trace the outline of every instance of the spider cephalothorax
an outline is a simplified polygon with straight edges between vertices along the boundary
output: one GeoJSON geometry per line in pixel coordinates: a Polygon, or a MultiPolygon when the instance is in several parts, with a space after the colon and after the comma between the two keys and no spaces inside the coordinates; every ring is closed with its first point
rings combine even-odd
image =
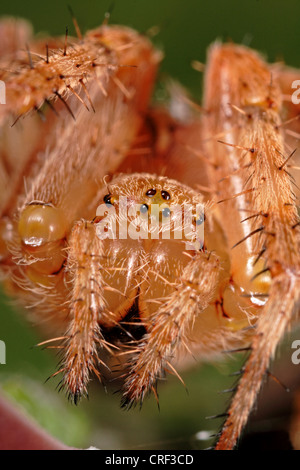
{"type": "Polygon", "coordinates": [[[136,380],[136,386],[125,384],[124,397],[130,401],[143,400],[144,394],[151,389],[171,358],[177,345],[191,326],[197,313],[206,308],[213,296],[218,277],[218,262],[213,255],[206,253],[203,247],[203,230],[198,230],[204,223],[202,197],[195,191],[173,180],[146,174],[133,174],[119,177],[108,185],[109,192],[103,196],[103,189],[95,196],[96,216],[92,222],[80,221],[74,226],[69,239],[69,256],[67,270],[76,289],[72,294],[71,307],[74,312],[68,339],[65,384],[70,392],[75,396],[85,393],[89,372],[95,370],[98,359],[97,347],[109,349],[117,355],[114,346],[121,347],[118,343],[108,345],[109,330],[118,327],[128,331],[127,348],[128,361],[131,370],[128,381],[136,380]],[[127,326],[129,322],[139,327],[139,342],[135,341],[127,326]],[[203,266],[207,266],[205,277],[200,273],[203,266]]]}

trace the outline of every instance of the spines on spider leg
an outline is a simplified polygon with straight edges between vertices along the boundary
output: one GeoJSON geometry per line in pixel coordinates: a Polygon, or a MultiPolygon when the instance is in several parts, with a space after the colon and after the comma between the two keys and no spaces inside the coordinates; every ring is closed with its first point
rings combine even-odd
{"type": "MultiPolygon", "coordinates": [[[[292,155],[286,154],[283,134],[280,124],[281,94],[277,83],[272,78],[267,65],[252,53],[245,50],[242,56],[240,48],[228,47],[232,55],[232,73],[236,71],[241,83],[240,88],[235,89],[236,95],[229,96],[231,105],[237,107],[239,111],[234,111],[238,116],[231,115],[227,120],[227,128],[233,140],[229,158],[234,155],[237,164],[248,162],[240,176],[235,178],[235,184],[239,184],[244,191],[246,207],[252,211],[253,217],[247,217],[239,221],[241,226],[245,224],[247,231],[246,235],[236,242],[232,251],[232,260],[236,259],[235,250],[252,255],[258,253],[262,256],[256,257],[248,274],[252,274],[251,281],[259,282],[259,273],[269,269],[272,279],[282,272],[286,272],[288,277],[290,269],[299,276],[300,262],[298,254],[300,243],[300,232],[297,224],[299,220],[297,211],[292,178],[287,170],[287,165],[292,155]],[[248,54],[248,66],[252,63],[256,66],[251,73],[247,70],[243,70],[244,61],[248,54]],[[262,269],[254,273],[254,265],[262,269]],[[248,149],[245,154],[242,149],[248,149]]],[[[229,239],[233,236],[230,227],[224,226],[229,239]]],[[[232,270],[236,269],[234,261],[232,270]]],[[[229,52],[225,45],[224,51],[229,52]]]]}
{"type": "MultiPolygon", "coordinates": [[[[58,119],[54,132],[56,139],[38,176],[32,181],[30,190],[20,204],[25,206],[33,201],[42,201],[60,208],[65,214],[67,231],[75,218],[82,217],[90,218],[96,214],[86,214],[87,206],[106,174],[115,170],[126,155],[142,123],[142,114],[146,109],[160,55],[152,47],[149,41],[129,29],[118,27],[102,27],[87,34],[87,40],[99,41],[103,48],[103,43],[117,54],[117,67],[106,85],[107,96],[104,96],[95,77],[89,83],[89,96],[96,112],[89,112],[75,96],[67,101],[76,118],[76,122],[68,115],[63,119],[58,119]],[[118,78],[117,85],[112,78],[118,78]],[[124,95],[124,87],[128,93],[124,95]],[[132,68],[128,65],[138,65],[132,68]]],[[[103,64],[100,69],[107,70],[107,64],[103,64]]]]}
{"type": "Polygon", "coordinates": [[[294,319],[294,315],[299,314],[300,300],[300,281],[299,277],[292,275],[289,277],[284,274],[275,279],[270,291],[270,299],[264,309],[263,313],[260,317],[256,326],[256,333],[253,339],[250,356],[245,365],[243,370],[243,374],[238,386],[232,402],[228,410],[228,415],[216,446],[216,450],[229,450],[234,447],[248,419],[250,413],[255,402],[268,368],[270,361],[274,356],[278,344],[283,335],[294,319]]]}
{"type": "MultiPolygon", "coordinates": [[[[87,33],[82,42],[75,39],[69,41],[70,45],[66,48],[62,40],[62,48],[48,50],[45,43],[45,56],[30,53],[30,46],[27,53],[28,65],[20,67],[18,63],[15,71],[12,64],[9,71],[5,75],[7,102],[5,109],[1,109],[1,116],[14,112],[16,116],[25,114],[32,109],[38,109],[48,99],[56,99],[59,95],[66,99],[72,94],[72,88],[76,91],[84,86],[83,81],[97,80],[101,89],[105,91],[110,76],[122,84],[127,72],[119,69],[124,68],[138,67],[143,56],[151,62],[152,58],[147,53],[151,48],[149,42],[128,28],[117,26],[103,26],[87,33]]],[[[148,101],[147,92],[154,77],[144,76],[145,81],[143,90],[133,90],[139,93],[139,97],[143,102],[143,95],[148,101]]],[[[130,85],[134,85],[134,79],[123,85],[131,92],[130,85]]],[[[161,55],[157,54],[155,62],[159,60],[161,55]]]]}
{"type": "MultiPolygon", "coordinates": [[[[88,34],[88,40],[99,41],[102,48],[110,47],[115,53],[119,61],[113,76],[119,80],[116,84],[111,78],[106,85],[107,96],[103,95],[96,76],[89,83],[89,97],[95,108],[95,112],[88,112],[76,96],[70,97],[67,103],[77,117],[75,122],[68,112],[61,113],[49,135],[43,141],[48,144],[47,151],[40,155],[40,164],[37,172],[26,179],[26,190],[21,192],[17,201],[18,209],[17,217],[19,242],[14,251],[15,256],[22,262],[30,250],[53,241],[63,240],[69,234],[74,222],[82,217],[89,219],[95,217],[95,206],[89,207],[90,202],[103,182],[103,177],[109,172],[113,173],[129,150],[142,122],[142,115],[147,105],[160,55],[152,47],[149,41],[129,29],[116,27],[103,27],[88,34]],[[60,220],[58,232],[54,236],[51,217],[39,217],[39,223],[35,223],[42,208],[45,215],[53,210],[60,220]],[[124,87],[128,92],[128,96],[124,96],[124,87]],[[134,64],[139,67],[129,67],[134,64]],[[39,239],[38,244],[34,242],[39,239]]],[[[106,70],[107,64],[99,68],[106,70]]]]}
{"type": "MultiPolygon", "coordinates": [[[[0,214],[10,215],[10,210],[15,203],[17,192],[24,189],[24,179],[28,174],[28,169],[36,163],[38,151],[43,150],[42,142],[44,137],[49,134],[49,130],[51,126],[50,120],[46,123],[42,123],[39,116],[34,115],[21,125],[11,128],[11,115],[1,127],[0,132],[0,214]]],[[[20,56],[25,54],[19,50],[31,41],[32,33],[32,29],[30,25],[27,21],[14,18],[6,18],[0,20],[0,79],[5,83],[5,95],[6,93],[6,69],[19,62],[20,56]]],[[[6,112],[7,104],[0,106],[0,114],[6,112]]]]}
{"type": "Polygon", "coordinates": [[[216,45],[212,48],[206,80],[207,88],[205,103],[209,114],[204,120],[204,127],[211,136],[223,132],[222,142],[210,140],[206,149],[214,159],[215,167],[209,167],[211,181],[218,181],[218,195],[222,201],[219,217],[227,222],[222,224],[230,246],[235,248],[231,252],[232,275],[237,282],[248,290],[253,290],[254,283],[249,283],[263,268],[268,267],[273,275],[278,267],[298,266],[299,230],[293,228],[298,219],[291,178],[285,168],[289,155],[286,155],[280,117],[281,97],[279,86],[272,76],[268,66],[257,54],[244,47],[231,45],[216,45]],[[224,182],[220,178],[232,173],[236,169],[241,167],[245,169],[224,182]],[[263,256],[258,260],[256,256],[264,250],[263,256]],[[267,266],[263,265],[263,260],[267,260],[267,266]],[[250,210],[253,217],[248,218],[250,210]],[[248,261],[253,257],[253,263],[248,261]]]}
{"type": "Polygon", "coordinates": [[[155,393],[157,380],[162,377],[166,370],[170,370],[177,374],[170,362],[180,342],[186,335],[192,326],[196,316],[202,312],[207,307],[213,296],[218,283],[219,271],[219,262],[218,257],[199,251],[186,267],[175,290],[161,305],[150,321],[149,331],[141,344],[137,345],[138,352],[134,354],[130,364],[130,370],[123,387],[122,407],[130,407],[138,402],[142,403],[143,399],[151,390],[155,393]]]}
{"type": "Polygon", "coordinates": [[[263,292],[271,285],[267,302],[261,310],[253,342],[251,355],[245,367],[245,372],[229,410],[229,416],[226,422],[217,449],[232,448],[248,418],[270,360],[283,334],[298,312],[299,306],[300,266],[299,253],[300,241],[299,222],[293,189],[293,182],[286,168],[291,156],[286,154],[280,117],[281,97],[279,86],[271,75],[269,68],[256,54],[245,48],[230,45],[224,46],[217,45],[212,51],[207,83],[215,76],[215,96],[212,95],[212,86],[207,93],[207,104],[210,108],[210,116],[207,120],[207,128],[214,133],[224,130],[223,151],[217,149],[218,169],[219,173],[229,172],[233,165],[245,168],[241,173],[231,178],[231,183],[226,187],[219,184],[220,199],[224,200],[222,217],[234,209],[233,214],[236,218],[236,223],[246,228],[243,236],[239,233],[240,239],[235,240],[236,234],[229,219],[222,225],[232,248],[232,269],[235,282],[249,291],[257,290],[263,292]],[[269,273],[267,279],[263,278],[267,271],[269,273]]]}
{"type": "Polygon", "coordinates": [[[30,46],[25,41],[22,48],[27,50],[22,53],[24,57],[22,63],[18,62],[11,64],[10,71],[5,73],[5,79],[8,101],[5,112],[13,112],[17,115],[22,115],[35,108],[37,109],[44,103],[45,99],[57,99],[55,92],[66,98],[71,94],[71,89],[77,89],[80,84],[79,80],[83,77],[88,77],[92,75],[92,70],[99,78],[105,79],[110,71],[114,71],[114,66],[117,60],[115,54],[99,44],[98,48],[88,42],[80,44],[75,38],[70,46],[67,55],[65,47],[62,49],[57,44],[49,50],[48,40],[45,40],[44,49],[44,58],[41,50],[39,55],[30,52],[32,50],[39,49],[39,43],[36,48],[34,44],[30,46]],[[101,58],[103,62],[103,66],[98,71],[95,60],[89,55],[89,49],[93,56],[101,58]]]}
{"type": "Polygon", "coordinates": [[[102,346],[102,337],[99,325],[99,320],[105,308],[105,303],[103,297],[103,282],[100,267],[100,260],[103,249],[101,240],[96,236],[95,227],[91,224],[83,221],[77,223],[73,230],[70,238],[68,268],[72,285],[70,304],[70,323],[67,334],[68,340],[66,344],[65,353],[61,366],[63,373],[63,387],[76,404],[82,395],[87,395],[87,385],[90,379],[90,374],[94,374],[101,380],[100,374],[98,369],[100,362],[97,349],[102,346]]]}
{"type": "MultiPolygon", "coordinates": [[[[244,187],[246,179],[245,173],[239,169],[251,163],[252,147],[243,146],[237,134],[240,128],[239,122],[243,117],[248,125],[247,113],[243,111],[239,112],[235,107],[241,107],[239,89],[244,86],[249,87],[247,81],[242,83],[241,75],[245,74],[261,64],[257,55],[246,48],[233,45],[222,45],[217,43],[209,50],[208,61],[205,76],[205,90],[204,105],[208,112],[203,118],[204,151],[213,164],[208,166],[208,174],[210,182],[216,189],[216,193],[220,203],[216,213],[223,228],[230,248],[246,237],[251,233],[251,220],[241,223],[242,218],[248,217],[241,212],[241,208],[248,208],[248,196],[249,190],[255,191],[250,179],[247,192],[244,187]],[[226,145],[222,142],[230,144],[226,145]]],[[[232,278],[248,291],[249,287],[249,280],[248,258],[253,256],[255,238],[249,236],[246,243],[237,246],[231,253],[232,278]]],[[[264,80],[270,80],[270,75],[267,70],[263,70],[264,80]]],[[[253,88],[252,81],[249,86],[253,88]]]]}
{"type": "MultiPolygon", "coordinates": [[[[283,104],[281,116],[283,121],[281,127],[284,134],[286,144],[290,150],[294,149],[298,146],[300,135],[300,114],[299,91],[299,83],[300,71],[296,69],[279,64],[275,64],[272,68],[272,72],[275,78],[278,82],[282,93],[283,104]]],[[[300,165],[299,150],[295,156],[295,164],[289,164],[287,169],[294,177],[298,186],[300,186],[300,165]]],[[[295,188],[295,192],[299,198],[299,189],[295,188]]]]}

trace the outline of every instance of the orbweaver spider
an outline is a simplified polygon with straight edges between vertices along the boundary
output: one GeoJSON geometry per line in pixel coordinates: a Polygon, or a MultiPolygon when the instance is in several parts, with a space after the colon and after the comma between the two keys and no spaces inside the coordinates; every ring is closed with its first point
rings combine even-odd
{"type": "MultiPolygon", "coordinates": [[[[224,350],[249,349],[249,355],[216,447],[220,449],[232,449],[248,418],[275,350],[285,331],[298,319],[300,287],[300,225],[293,188],[291,134],[286,135],[285,124],[290,121],[297,127],[297,105],[283,106],[282,100],[297,72],[278,66],[269,66],[258,54],[243,46],[216,43],[210,48],[205,76],[204,112],[200,117],[190,112],[189,119],[172,115],[168,109],[149,108],[149,100],[161,54],[146,39],[128,28],[104,25],[77,39],[31,41],[26,23],[1,22],[0,36],[6,38],[5,50],[1,51],[1,79],[6,85],[6,105],[0,107],[1,135],[0,161],[1,194],[0,249],[2,278],[5,289],[24,303],[38,321],[47,322],[47,334],[55,331],[55,337],[42,343],[59,342],[63,354],[60,368],[54,375],[62,374],[61,385],[76,404],[86,393],[91,373],[102,379],[102,367],[112,368],[117,361],[123,368],[122,404],[127,407],[142,401],[150,391],[157,395],[156,382],[168,371],[179,375],[173,365],[184,349],[191,349],[201,356],[214,357],[224,350]],[[127,209],[136,204],[139,208],[139,224],[151,220],[153,200],[160,210],[159,220],[168,219],[169,239],[152,238],[116,239],[107,237],[102,215],[97,212],[99,204],[106,205],[106,213],[115,207],[118,221],[121,196],[127,196],[127,209]],[[193,215],[188,225],[188,235],[177,241],[175,235],[175,208],[187,204],[204,203],[205,215],[193,215]],[[197,238],[196,229],[205,219],[204,240],[197,238]],[[192,240],[192,248],[185,247],[192,240]]],[[[175,93],[170,104],[179,100],[187,108],[187,99],[175,93]]]]}

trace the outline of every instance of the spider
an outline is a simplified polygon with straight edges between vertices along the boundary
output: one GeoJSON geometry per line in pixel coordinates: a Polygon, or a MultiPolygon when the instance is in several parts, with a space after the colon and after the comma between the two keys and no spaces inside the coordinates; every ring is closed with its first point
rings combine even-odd
{"type": "Polygon", "coordinates": [[[112,370],[116,362],[122,369],[122,406],[129,407],[142,402],[149,392],[157,396],[157,382],[169,372],[179,375],[175,367],[184,350],[192,350],[202,357],[215,357],[224,350],[248,350],[249,354],[217,444],[216,449],[232,449],[245,425],[279,341],[298,316],[300,285],[300,225],[294,188],[293,139],[297,133],[297,106],[283,101],[297,72],[278,65],[270,66],[255,52],[243,46],[215,43],[208,52],[203,109],[200,115],[189,109],[188,99],[176,88],[169,107],[150,107],[149,101],[161,55],[146,38],[128,28],[104,24],[83,37],[77,25],[78,38],[32,40],[26,22],[1,22],[0,35],[6,38],[6,47],[1,56],[1,79],[6,85],[6,105],[0,107],[1,135],[0,255],[3,284],[6,290],[26,305],[37,322],[44,323],[48,338],[41,345],[58,344],[62,357],[59,369],[53,375],[61,375],[60,385],[76,404],[87,392],[92,373],[102,381],[104,368],[112,370]],[[205,208],[186,220],[183,215],[184,205],[205,208]],[[123,237],[113,229],[122,222],[126,229],[131,225],[133,237],[123,237]],[[178,101],[186,112],[171,113],[178,101]],[[183,236],[178,238],[177,223],[183,221],[183,236]],[[154,220],[158,229],[150,230],[149,226],[154,220]],[[293,131],[285,129],[288,123],[294,126],[293,131]]]}

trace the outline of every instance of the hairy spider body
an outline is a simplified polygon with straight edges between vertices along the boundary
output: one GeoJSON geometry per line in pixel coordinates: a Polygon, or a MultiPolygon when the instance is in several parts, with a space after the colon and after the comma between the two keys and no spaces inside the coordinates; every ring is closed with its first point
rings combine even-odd
{"type": "MultiPolygon", "coordinates": [[[[2,22],[0,32],[16,39],[1,60],[1,79],[6,83],[7,105],[0,108],[1,133],[0,250],[3,284],[7,291],[21,300],[49,333],[52,329],[58,336],[41,344],[61,341],[62,361],[55,375],[62,374],[61,385],[76,404],[86,393],[91,374],[103,379],[102,369],[121,362],[123,370],[122,405],[128,407],[141,402],[151,390],[157,398],[156,383],[167,372],[179,375],[173,365],[179,362],[184,349],[191,349],[202,357],[213,357],[228,349],[251,347],[250,355],[231,405],[217,448],[233,448],[247,420],[276,347],[287,328],[297,320],[300,288],[299,223],[293,177],[290,172],[292,154],[288,146],[294,137],[283,130],[282,116],[288,120],[298,114],[293,106],[282,107],[282,96],[294,72],[278,67],[271,68],[253,51],[241,46],[216,44],[210,50],[205,78],[204,114],[200,118],[192,113],[178,117],[171,116],[167,109],[149,109],[149,101],[157,67],[161,57],[148,40],[128,28],[104,25],[79,39],[49,40],[47,45],[32,41],[26,53],[17,52],[23,40],[29,42],[30,30],[25,23],[2,22]],[[190,217],[185,218],[185,206],[192,206],[190,217]],[[44,102],[52,109],[44,111],[44,102]]],[[[186,102],[182,95],[171,98],[186,102]]]]}

